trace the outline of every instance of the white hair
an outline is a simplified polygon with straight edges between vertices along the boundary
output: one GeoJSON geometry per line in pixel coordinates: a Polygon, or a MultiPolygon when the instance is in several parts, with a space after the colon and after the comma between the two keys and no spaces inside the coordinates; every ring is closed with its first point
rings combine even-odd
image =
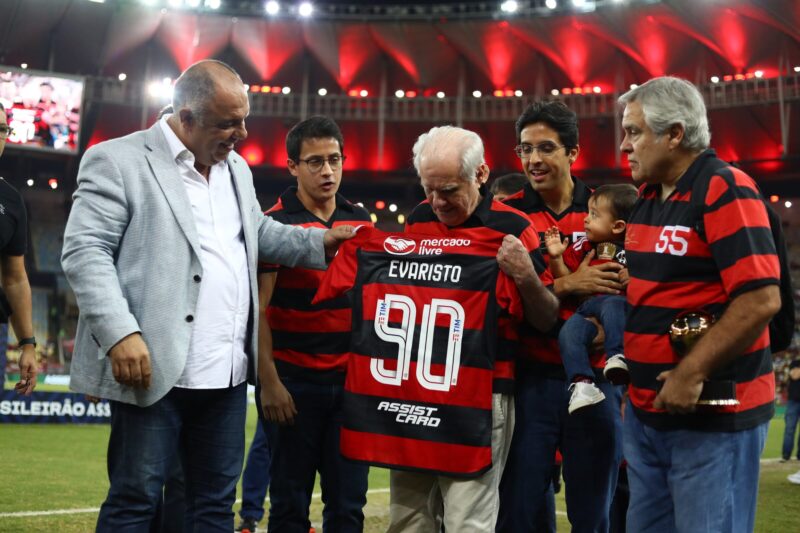
{"type": "Polygon", "coordinates": [[[461,128],[447,125],[433,128],[419,136],[412,149],[414,166],[417,174],[421,176],[420,171],[423,154],[427,152],[432,153],[446,149],[460,148],[460,160],[459,177],[467,181],[472,181],[476,179],[477,172],[480,166],[485,163],[483,142],[475,132],[461,128]]]}
{"type": "Polygon", "coordinates": [[[635,101],[641,104],[646,124],[658,135],[665,133],[672,125],[679,124],[684,128],[684,136],[680,146],[692,151],[701,151],[709,147],[711,134],[709,128],[706,107],[701,93],[694,85],[683,79],[667,76],[651,79],[642,85],[630,90],[619,97],[618,102],[623,106],[635,101]]]}

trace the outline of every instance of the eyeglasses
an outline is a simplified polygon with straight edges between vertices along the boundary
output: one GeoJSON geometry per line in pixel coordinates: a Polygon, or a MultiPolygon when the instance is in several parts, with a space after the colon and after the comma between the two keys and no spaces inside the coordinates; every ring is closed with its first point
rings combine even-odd
{"type": "Polygon", "coordinates": [[[326,161],[333,171],[340,169],[347,156],[336,154],[338,155],[333,155],[327,158],[319,157],[313,157],[306,159],[300,159],[297,161],[306,163],[310,171],[314,173],[320,172],[325,165],[326,161]]]}
{"type": "Polygon", "coordinates": [[[0,126],[0,139],[6,139],[13,134],[14,131],[12,127],[6,126],[0,126]]]}
{"type": "Polygon", "coordinates": [[[565,146],[556,144],[552,142],[547,141],[536,145],[533,145],[525,143],[519,145],[514,148],[514,150],[518,157],[522,159],[529,159],[536,150],[541,156],[545,157],[553,155],[559,148],[565,148],[565,146]]]}

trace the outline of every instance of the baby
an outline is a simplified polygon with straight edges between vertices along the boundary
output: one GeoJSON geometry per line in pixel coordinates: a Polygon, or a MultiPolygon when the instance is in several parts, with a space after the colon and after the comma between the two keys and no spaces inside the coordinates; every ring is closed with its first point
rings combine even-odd
{"type": "MultiPolygon", "coordinates": [[[[605,394],[594,384],[594,373],[589,362],[589,349],[598,329],[588,318],[593,318],[601,322],[605,335],[604,347],[608,358],[603,373],[613,384],[623,384],[629,381],[627,364],[623,354],[623,340],[627,302],[625,295],[597,294],[584,301],[562,327],[559,334],[559,346],[571,393],[568,410],[570,414],[580,408],[599,403],[605,399],[605,394]]],[[[625,265],[624,239],[627,221],[637,197],[637,188],[628,184],[610,184],[601,186],[593,193],[588,202],[589,212],[584,221],[586,236],[568,246],[568,240],[562,240],[558,229],[555,225],[545,232],[545,242],[550,259],[551,272],[555,278],[565,276],[576,270],[589,252],[594,250],[595,254],[589,265],[612,261],[625,265]]]]}

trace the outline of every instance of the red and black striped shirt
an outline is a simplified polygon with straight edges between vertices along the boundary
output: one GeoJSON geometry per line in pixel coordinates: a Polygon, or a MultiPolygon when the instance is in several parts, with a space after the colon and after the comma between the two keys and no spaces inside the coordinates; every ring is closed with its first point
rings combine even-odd
{"type": "MultiPolygon", "coordinates": [[[[416,207],[409,217],[406,226],[406,232],[435,235],[458,236],[495,243],[498,250],[507,233],[518,238],[529,252],[537,273],[545,286],[552,286],[553,278],[546,266],[540,245],[540,237],[525,215],[517,210],[494,200],[490,192],[482,191],[485,195],[470,217],[460,226],[450,227],[440,222],[426,200],[416,207]]],[[[519,351],[519,327],[501,315],[499,323],[498,347],[494,370],[495,375],[494,392],[509,394],[513,394],[516,356],[519,351]]]]}
{"type": "Polygon", "coordinates": [[[386,233],[369,228],[343,244],[322,281],[314,301],[322,301],[353,289],[353,339],[345,386],[343,426],[341,430],[341,451],[345,457],[378,465],[460,476],[476,476],[491,468],[492,390],[493,368],[497,350],[498,322],[502,312],[509,321],[520,322],[524,313],[516,284],[501,272],[496,260],[497,242],[478,240],[484,235],[386,233]]]}
{"type": "MultiPolygon", "coordinates": [[[[550,210],[540,195],[529,183],[519,192],[504,199],[505,203],[521,211],[527,215],[538,233],[541,244],[541,253],[549,266],[549,259],[544,242],[544,232],[552,226],[558,226],[562,238],[568,238],[570,245],[585,237],[584,220],[588,212],[588,201],[593,191],[580,180],[573,178],[574,186],[572,204],[561,213],[557,214],[550,210]]],[[[525,323],[520,330],[521,344],[519,367],[524,371],[561,379],[566,379],[558,343],[558,331],[563,324],[575,311],[579,302],[576,298],[562,298],[557,327],[546,333],[539,332],[525,323]]],[[[601,376],[605,359],[604,354],[590,354],[590,362],[601,376]]]]}
{"type": "Polygon", "coordinates": [[[733,431],[751,428],[772,418],[775,388],[767,327],[751,346],[743,347],[741,356],[714,375],[712,379],[734,380],[740,405],[725,407],[700,407],[694,415],[671,415],[654,409],[652,404],[658,389],[657,375],[676,366],[678,358],[670,346],[668,331],[676,315],[687,310],[701,309],[719,317],[732,299],[745,292],[779,282],[780,269],[765,207],[754,181],[743,172],[718,161],[713,150],[708,150],[697,158],[677,183],[676,190],[664,201],[660,201],[660,185],[644,186],[627,226],[626,249],[630,279],[626,294],[631,307],[627,320],[625,338],[625,354],[631,375],[630,398],[638,416],[647,424],[662,429],[683,428],[712,431],[733,431]],[[707,194],[703,201],[702,219],[690,200],[695,180],[708,180],[707,194]],[[705,238],[697,230],[704,227],[705,238]]]}
{"type": "MultiPolygon", "coordinates": [[[[343,297],[315,306],[311,302],[325,272],[297,267],[293,268],[263,263],[259,265],[259,273],[278,272],[271,300],[267,310],[267,319],[272,330],[273,354],[277,370],[281,377],[293,377],[321,383],[343,383],[350,340],[351,310],[348,299],[343,297]]],[[[280,197],[277,203],[265,213],[284,224],[327,229],[341,225],[372,225],[368,211],[349,202],[342,195],[336,194],[336,208],[329,221],[323,221],[306,209],[297,197],[297,187],[290,187],[280,197]]]]}

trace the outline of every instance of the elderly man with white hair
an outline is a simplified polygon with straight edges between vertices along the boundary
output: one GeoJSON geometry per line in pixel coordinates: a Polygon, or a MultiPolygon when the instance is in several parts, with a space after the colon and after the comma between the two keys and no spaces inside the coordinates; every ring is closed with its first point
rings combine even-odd
{"type": "Polygon", "coordinates": [[[655,78],[621,96],[624,136],[621,149],[627,156],[635,183],[641,184],[640,197],[629,219],[625,245],[630,275],[627,297],[630,305],[625,334],[625,353],[631,373],[630,404],[624,422],[624,454],[629,466],[630,498],[627,529],[638,532],[702,531],[737,532],[753,531],[759,475],[759,459],[773,412],[775,388],[767,324],[780,307],[779,264],[764,202],[752,177],[720,160],[709,146],[710,135],[703,97],[693,85],[676,77],[655,78]],[[669,334],[672,325],[698,329],[699,341],[683,343],[669,334]]]}
{"type": "MultiPolygon", "coordinates": [[[[407,222],[406,232],[462,239],[466,243],[473,241],[489,242],[497,246],[500,269],[512,280],[521,299],[525,320],[540,330],[547,330],[555,324],[558,302],[549,287],[552,282],[539,249],[539,236],[523,213],[494,200],[484,186],[490,173],[484,159],[483,143],[476,133],[460,128],[445,126],[434,128],[420,136],[413,148],[414,163],[427,199],[415,208],[407,222]]],[[[494,530],[499,508],[499,485],[514,427],[513,383],[516,329],[510,320],[501,318],[497,326],[497,348],[489,378],[492,382],[491,468],[468,477],[456,477],[426,472],[392,470],[390,480],[390,532],[437,532],[440,519],[448,532],[485,532],[494,530]]]]}

